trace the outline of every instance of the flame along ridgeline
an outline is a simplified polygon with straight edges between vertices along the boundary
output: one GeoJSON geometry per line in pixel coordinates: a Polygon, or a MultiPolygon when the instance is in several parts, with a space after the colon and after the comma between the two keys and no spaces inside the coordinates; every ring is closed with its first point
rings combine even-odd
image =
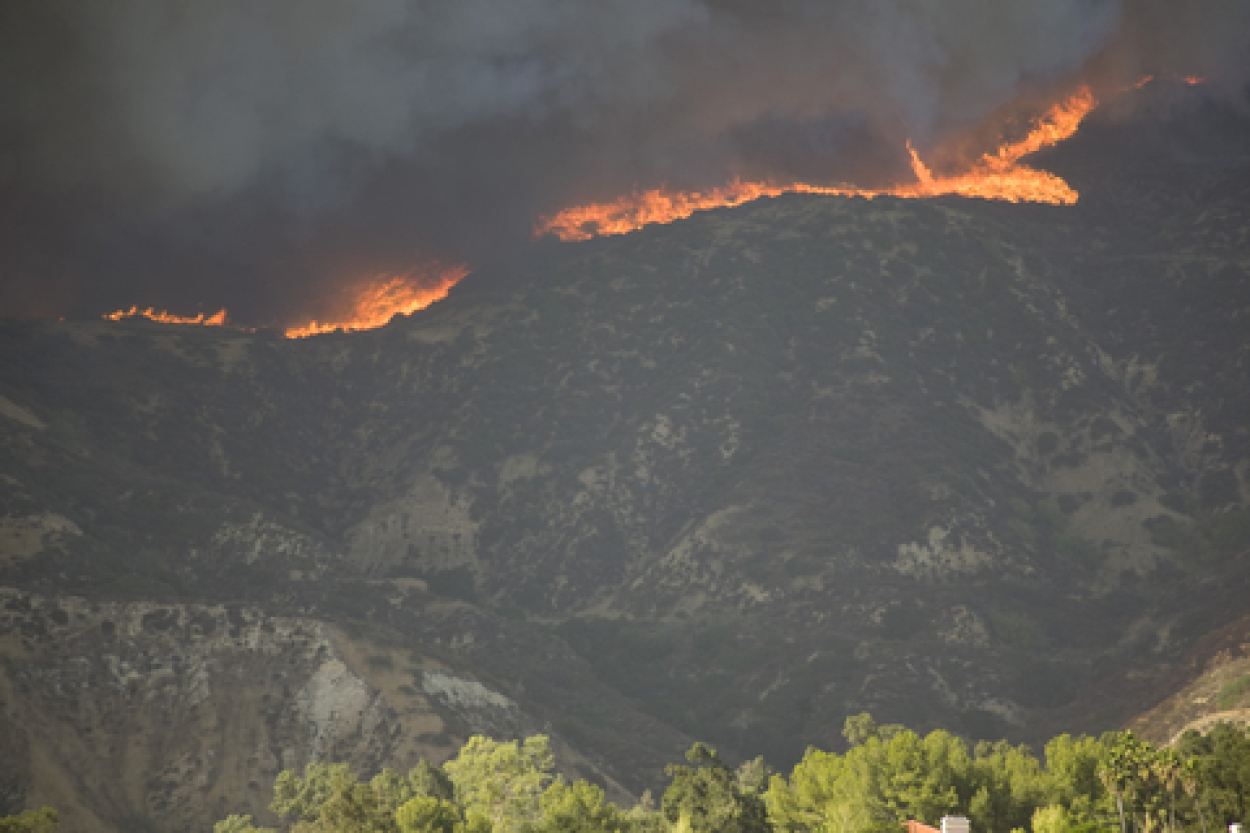
{"type": "MultiPolygon", "coordinates": [[[[1007,144],[975,161],[966,172],[954,175],[934,175],[908,144],[915,182],[878,190],[793,183],[747,182],[737,179],[725,186],[701,192],[678,192],[661,188],[634,193],[612,201],[568,208],[541,220],[534,229],[535,236],[553,235],[564,241],[586,240],[596,236],[627,233],[649,224],[674,222],[701,210],[734,206],[762,197],[793,193],[848,196],[921,198],[952,195],[1018,202],[1036,202],[1062,205],[1076,203],[1079,194],[1058,176],[1021,164],[1022,157],[1055,144],[1073,135],[1084,118],[1099,103],[1087,86],[1047,110],[1024,138],[1007,144]]],[[[315,320],[283,330],[287,338],[300,338],[337,331],[357,331],[381,327],[397,314],[410,314],[444,298],[451,287],[470,272],[467,267],[434,265],[402,275],[382,275],[358,289],[341,314],[328,321],[315,320]]],[[[134,307],[103,316],[111,321],[139,315],[161,323],[228,326],[225,308],[210,316],[183,317],[160,311],[134,307]]],[[[1202,83],[1202,78],[1185,78],[1188,84],[1202,83]]],[[[1133,86],[1139,87],[1151,79],[1147,78],[1133,86]]]]}
{"type": "Polygon", "coordinates": [[[418,279],[413,274],[386,276],[376,279],[357,291],[349,309],[345,315],[336,316],[337,320],[325,322],[314,320],[304,325],[286,328],[284,333],[287,338],[301,338],[336,331],[355,331],[378,328],[386,324],[396,314],[411,314],[445,297],[452,287],[471,271],[465,265],[432,267],[422,271],[418,279]]]}
{"type": "Polygon", "coordinates": [[[102,316],[107,320],[117,321],[127,318],[139,317],[146,318],[159,323],[193,325],[218,326],[227,326],[227,312],[225,308],[212,315],[206,315],[202,313],[194,317],[180,316],[163,311],[159,311],[153,308],[141,309],[136,305],[128,310],[120,310],[102,316]]]}
{"type": "Polygon", "coordinates": [[[698,192],[679,192],[661,188],[634,193],[612,201],[568,208],[539,221],[534,230],[535,237],[553,235],[564,241],[586,240],[596,236],[627,233],[649,224],[674,222],[701,210],[734,206],[762,197],[793,193],[868,197],[887,196],[919,198],[953,195],[1016,202],[1035,202],[1063,205],[1075,203],[1080,195],[1058,176],[1021,164],[1020,158],[1072,136],[1086,115],[1098,105],[1090,88],[1082,87],[1066,99],[1055,104],[1035,122],[1031,131],[1023,138],[982,156],[964,173],[944,176],[934,175],[911,146],[907,145],[916,181],[881,190],[820,186],[799,182],[784,184],[735,180],[726,186],[698,192]]]}
{"type": "MultiPolygon", "coordinates": [[[[283,332],[287,338],[301,338],[338,331],[357,331],[382,327],[397,314],[411,314],[445,297],[452,286],[470,272],[466,266],[439,266],[402,275],[383,275],[369,282],[356,291],[343,312],[326,321],[314,320],[302,325],[287,327],[283,332]]],[[[225,308],[212,315],[182,316],[150,308],[142,309],[136,306],[128,310],[121,310],[102,316],[108,320],[118,321],[125,318],[140,317],[167,324],[223,326],[244,330],[251,329],[229,324],[225,308]]]]}

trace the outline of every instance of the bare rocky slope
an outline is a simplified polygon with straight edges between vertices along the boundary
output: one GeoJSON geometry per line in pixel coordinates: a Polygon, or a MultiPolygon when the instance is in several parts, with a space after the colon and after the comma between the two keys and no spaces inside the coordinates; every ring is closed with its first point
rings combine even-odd
{"type": "Polygon", "coordinates": [[[1211,142],[1178,128],[1199,117],[1230,122],[1198,136],[1250,136],[1231,116],[1198,112],[1145,135],[1098,123],[1049,162],[1083,192],[1077,207],[785,196],[585,245],[537,245],[514,263],[471,274],[444,302],[373,332],[305,339],[134,322],[4,322],[0,327],[0,544],[0,671],[3,810],[45,800],[75,809],[71,829],[203,830],[228,808],[258,813],[275,771],[331,755],[366,770],[449,754],[471,732],[553,734],[566,767],[624,794],[655,786],[692,737],[788,766],[808,744],[837,747],[843,716],[868,709],[882,720],[1020,740],[1118,726],[1176,691],[1198,642],[1244,614],[1250,534],[1250,341],[1250,168],[1241,141],[1211,142]]]}

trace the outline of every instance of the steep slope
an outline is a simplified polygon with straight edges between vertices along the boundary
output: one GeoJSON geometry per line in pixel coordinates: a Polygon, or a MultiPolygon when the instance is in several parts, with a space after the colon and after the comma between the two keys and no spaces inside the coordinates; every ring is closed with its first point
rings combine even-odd
{"type": "Polygon", "coordinates": [[[535,641],[518,651],[457,604],[408,598],[402,591],[390,601],[396,608],[419,607],[425,630],[411,624],[405,637],[378,625],[337,627],[318,617],[278,616],[237,604],[103,602],[0,590],[0,795],[6,813],[25,804],[57,806],[67,831],[204,830],[229,813],[244,812],[276,823],[267,808],[277,773],[320,760],[349,762],[358,772],[376,772],[386,765],[404,772],[422,758],[444,761],[474,732],[506,737],[550,731],[548,715],[566,707],[593,712],[620,735],[621,762],[597,763],[557,737],[554,748],[562,772],[599,781],[620,801],[630,794],[610,773],[620,763],[645,771],[655,766],[656,745],[671,755],[669,729],[658,730],[584,675],[561,666],[559,652],[534,662],[535,641]],[[486,662],[481,676],[465,669],[471,663],[440,646],[488,637],[497,651],[513,648],[513,664],[486,662]],[[495,674],[515,698],[496,689],[495,674]]]}
{"type": "MultiPolygon", "coordinates": [[[[442,690],[388,652],[408,649],[515,705],[523,720],[441,711],[451,740],[473,731],[550,731],[565,744],[565,764],[637,793],[694,737],[785,766],[807,745],[838,746],[843,716],[863,710],[922,729],[943,726],[977,737],[1039,738],[1060,730],[1106,730],[1160,701],[1184,678],[1189,647],[1244,613],[1250,528],[1250,389],[1244,321],[1250,310],[1250,164],[1221,150],[1179,159],[1172,141],[1121,164],[1095,164],[1125,140],[1109,127],[1055,162],[1088,196],[1071,209],[946,199],[927,202],[784,196],[584,245],[537,245],[523,260],[467,277],[443,303],[377,331],[302,340],[145,323],[6,322],[0,328],[0,578],[68,611],[113,604],[176,606],[180,618],[226,603],[304,623],[331,622],[375,640],[355,655],[380,657],[369,696],[442,690]]],[[[32,675],[31,655],[68,675],[67,635],[47,628],[3,662],[8,681],[32,675]]],[[[12,711],[55,738],[76,732],[43,689],[11,690],[12,711]]],[[[50,794],[33,763],[15,773],[10,802],[50,794]]],[[[397,760],[379,734],[364,767],[397,760]]],[[[299,709],[291,690],[273,691],[275,715],[299,709]]],[[[149,651],[194,653],[191,633],[149,651]]],[[[135,758],[139,784],[169,762],[135,758]]],[[[216,808],[202,801],[176,818],[207,820],[216,808]]],[[[247,778],[262,783],[271,773],[253,761],[247,778]]]]}

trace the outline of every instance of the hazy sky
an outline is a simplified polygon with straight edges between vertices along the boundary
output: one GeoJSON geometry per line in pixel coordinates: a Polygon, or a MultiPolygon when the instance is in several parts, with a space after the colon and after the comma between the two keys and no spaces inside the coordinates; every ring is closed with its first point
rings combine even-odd
{"type": "Polygon", "coordinates": [[[1083,81],[1105,93],[1144,77],[1205,76],[1211,96],[1247,83],[1249,0],[419,0],[4,0],[0,2],[0,315],[94,315],[134,303],[191,312],[225,306],[244,323],[282,323],[311,310],[338,285],[433,257],[476,263],[505,255],[524,243],[537,217],[578,201],[611,198],[636,186],[717,184],[736,174],[874,185],[906,174],[904,140],[924,149],[991,124],[1011,108],[1036,108],[1083,81]]]}

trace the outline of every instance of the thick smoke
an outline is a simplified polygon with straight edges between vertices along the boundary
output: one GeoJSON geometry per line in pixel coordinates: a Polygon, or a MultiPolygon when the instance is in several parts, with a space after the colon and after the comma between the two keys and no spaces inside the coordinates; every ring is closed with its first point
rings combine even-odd
{"type": "Polygon", "coordinates": [[[336,282],[403,266],[423,255],[481,261],[525,239],[536,217],[573,202],[606,198],[636,186],[712,184],[738,173],[873,185],[905,175],[903,140],[927,147],[966,133],[1013,102],[1046,101],[1081,80],[1108,91],[1148,75],[1200,75],[1235,85],[1245,81],[1250,4],[1238,0],[767,0],[269,0],[13,0],[0,7],[0,308],[4,314],[91,314],[129,304],[230,306],[236,318],[282,321],[336,282]]]}

